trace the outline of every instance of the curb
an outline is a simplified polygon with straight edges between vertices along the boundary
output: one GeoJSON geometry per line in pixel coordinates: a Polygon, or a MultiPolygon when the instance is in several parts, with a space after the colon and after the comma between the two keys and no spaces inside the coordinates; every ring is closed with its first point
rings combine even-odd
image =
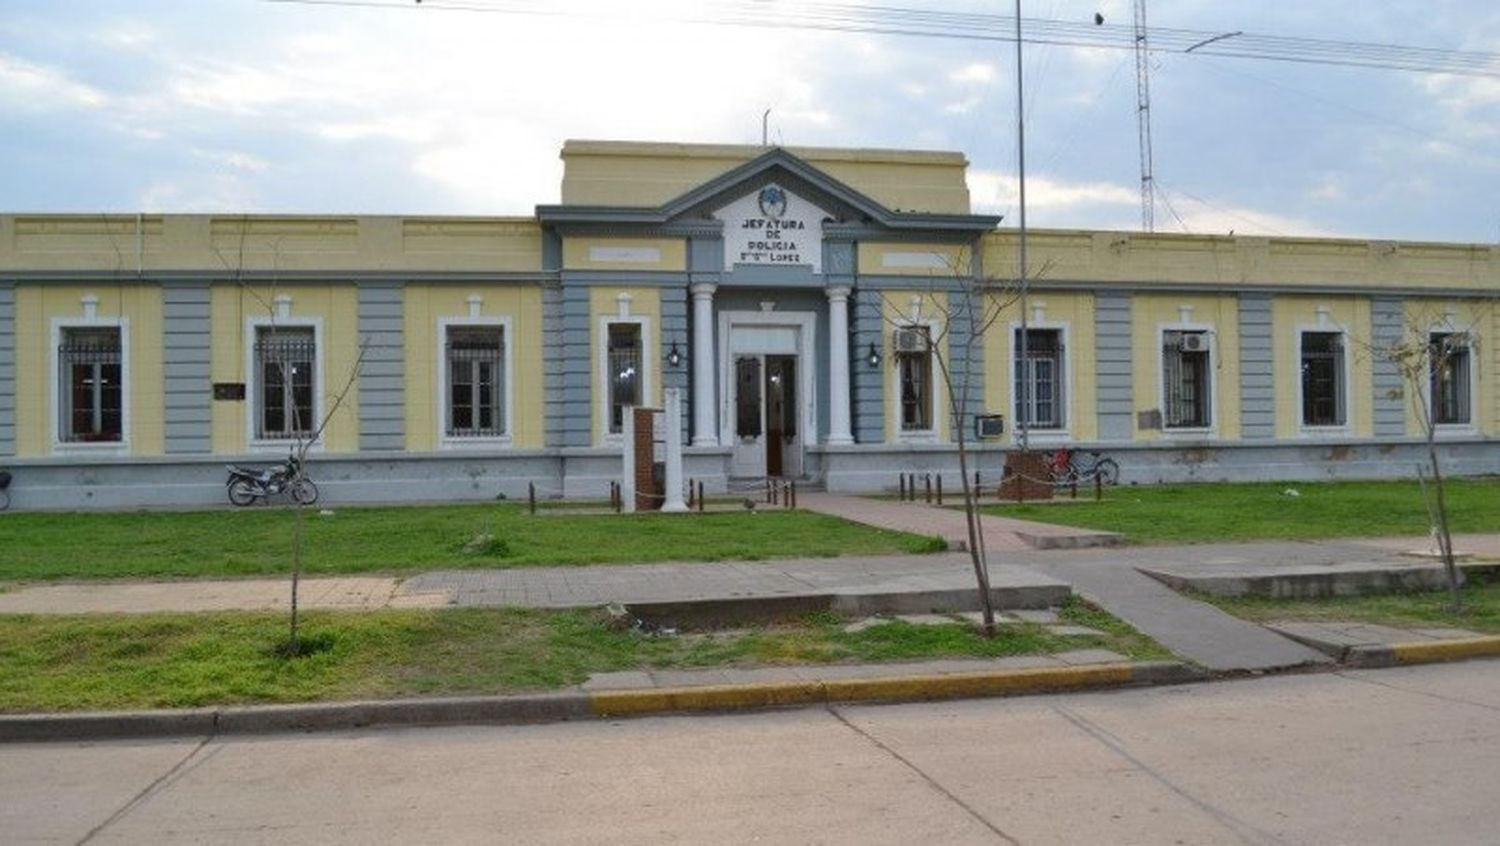
{"type": "Polygon", "coordinates": [[[456,725],[521,725],[583,719],[760,709],[859,702],[916,702],[949,699],[1006,696],[1192,682],[1210,678],[1203,670],[1179,662],[1159,661],[943,674],[919,674],[866,678],[598,691],[495,697],[475,697],[76,714],[0,715],[0,742],[86,741],[91,740],[285,732],[338,731],[370,727],[401,727],[456,725]]]}
{"type": "Polygon", "coordinates": [[[1471,658],[1500,656],[1500,636],[1482,636],[1473,638],[1397,643],[1374,646],[1355,646],[1348,649],[1345,655],[1345,662],[1350,666],[1360,668],[1375,668],[1462,660],[1471,658]]]}

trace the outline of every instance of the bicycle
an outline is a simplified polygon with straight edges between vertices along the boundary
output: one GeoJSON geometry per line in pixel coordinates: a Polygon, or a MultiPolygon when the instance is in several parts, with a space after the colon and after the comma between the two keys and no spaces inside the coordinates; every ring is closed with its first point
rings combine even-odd
{"type": "Polygon", "coordinates": [[[1071,448],[1063,447],[1057,450],[1050,463],[1055,484],[1063,485],[1091,481],[1097,477],[1103,484],[1112,486],[1118,484],[1119,470],[1117,463],[1110,458],[1102,457],[1100,452],[1095,450],[1081,453],[1071,448]]]}

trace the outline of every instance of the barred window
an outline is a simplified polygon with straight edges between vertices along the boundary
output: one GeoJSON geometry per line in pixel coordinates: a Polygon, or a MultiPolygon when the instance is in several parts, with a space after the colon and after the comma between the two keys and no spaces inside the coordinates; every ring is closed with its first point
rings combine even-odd
{"type": "Polygon", "coordinates": [[[1162,333],[1163,387],[1164,393],[1163,428],[1208,428],[1211,424],[1211,375],[1208,333],[1199,331],[1167,331],[1162,333]]]}
{"type": "Polygon", "coordinates": [[[1460,332],[1434,332],[1429,336],[1429,387],[1431,402],[1432,423],[1438,425],[1468,425],[1471,421],[1471,377],[1471,350],[1468,334],[1460,332]]]}
{"type": "Polygon", "coordinates": [[[1026,329],[1024,344],[1021,330],[1016,329],[1013,348],[1018,351],[1015,373],[1017,424],[1042,429],[1061,429],[1066,425],[1064,388],[1065,384],[1064,349],[1061,329],[1026,329]],[[1034,414],[1030,406],[1035,403],[1034,414]]]}
{"type": "Polygon", "coordinates": [[[96,328],[63,328],[58,353],[58,372],[62,382],[59,393],[61,404],[59,437],[62,442],[121,442],[123,432],[123,381],[121,331],[117,326],[96,328]]]}
{"type": "Polygon", "coordinates": [[[504,329],[500,326],[455,326],[447,329],[445,362],[447,368],[448,390],[446,434],[450,437],[497,437],[506,434],[505,393],[504,329]]]}
{"type": "Polygon", "coordinates": [[[914,341],[909,341],[916,349],[903,350],[898,342],[896,357],[900,395],[900,430],[909,432],[928,431],[933,430],[933,369],[930,328],[924,326],[906,328],[898,331],[913,334],[914,341]]]}
{"type": "Polygon", "coordinates": [[[609,433],[623,432],[623,414],[626,407],[639,405],[641,401],[642,329],[639,323],[609,323],[608,328],[606,372],[608,377],[609,433]]]}
{"type": "Polygon", "coordinates": [[[259,439],[290,439],[310,436],[316,430],[317,422],[314,418],[316,345],[314,329],[298,327],[259,327],[256,332],[255,367],[260,379],[255,434],[259,439]]]}
{"type": "Polygon", "coordinates": [[[1342,334],[1337,332],[1303,332],[1301,339],[1302,421],[1304,426],[1342,426],[1346,421],[1344,379],[1344,347],[1342,334]]]}

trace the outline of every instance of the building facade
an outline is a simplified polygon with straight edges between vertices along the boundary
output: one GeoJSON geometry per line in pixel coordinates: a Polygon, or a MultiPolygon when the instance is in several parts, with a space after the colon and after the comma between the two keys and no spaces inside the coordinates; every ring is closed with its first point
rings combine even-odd
{"type": "Polygon", "coordinates": [[[994,481],[1023,428],[1032,449],[1076,446],[1109,451],[1128,481],[1410,476],[1424,433],[1416,398],[1429,407],[1454,472],[1500,473],[1499,250],[1496,246],[1050,230],[1030,232],[1026,297],[1016,286],[1017,238],[993,216],[971,214],[961,153],[569,141],[560,201],[527,218],[180,215],[0,215],[0,464],[13,471],[16,508],[222,502],[225,462],[279,459],[297,439],[316,437],[314,476],[332,502],[521,497],[532,484],[545,496],[601,496],[618,476],[623,409],[661,405],[664,388],[683,389],[686,474],[716,491],[771,475],[806,479],[838,491],[892,488],[900,471],[956,472],[958,431],[978,450],[980,474],[994,481]],[[1383,349],[1407,338],[1443,351],[1441,365],[1408,375],[1383,349]]]}

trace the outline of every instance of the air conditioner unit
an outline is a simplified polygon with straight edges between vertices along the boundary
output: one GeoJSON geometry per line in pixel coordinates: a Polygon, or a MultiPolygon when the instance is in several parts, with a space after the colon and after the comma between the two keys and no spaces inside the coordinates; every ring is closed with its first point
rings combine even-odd
{"type": "Polygon", "coordinates": [[[914,328],[899,328],[894,331],[893,345],[896,352],[901,353],[915,353],[926,352],[928,348],[928,338],[927,333],[924,329],[914,328]]]}
{"type": "Polygon", "coordinates": [[[1003,437],[1005,430],[1005,423],[1004,416],[999,414],[975,415],[975,435],[981,439],[991,439],[1003,437]]]}
{"type": "Polygon", "coordinates": [[[1202,352],[1208,350],[1208,341],[1206,333],[1198,332],[1192,332],[1188,333],[1182,333],[1180,341],[1180,349],[1185,352],[1202,352]]]}

